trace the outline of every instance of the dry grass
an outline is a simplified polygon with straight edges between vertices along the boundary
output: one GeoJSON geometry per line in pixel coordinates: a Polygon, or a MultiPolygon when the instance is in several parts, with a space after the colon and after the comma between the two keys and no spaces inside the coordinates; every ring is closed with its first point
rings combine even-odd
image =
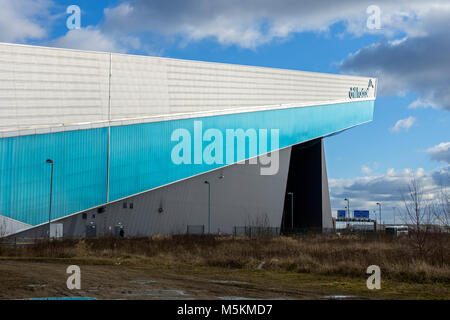
{"type": "Polygon", "coordinates": [[[450,283],[450,234],[435,234],[427,238],[427,249],[425,253],[418,253],[411,238],[397,238],[384,235],[368,235],[364,236],[350,235],[339,237],[332,235],[311,235],[304,237],[279,237],[254,239],[225,236],[196,236],[192,235],[174,236],[154,236],[149,238],[123,239],[110,238],[83,240],[68,240],[38,243],[22,248],[4,249],[0,252],[1,256],[88,259],[104,259],[112,261],[120,260],[128,263],[143,262],[171,266],[209,266],[244,269],[255,269],[264,261],[263,269],[276,272],[304,273],[358,277],[367,277],[365,270],[371,264],[380,266],[384,279],[421,283],[441,283],[446,285],[450,283]]]}

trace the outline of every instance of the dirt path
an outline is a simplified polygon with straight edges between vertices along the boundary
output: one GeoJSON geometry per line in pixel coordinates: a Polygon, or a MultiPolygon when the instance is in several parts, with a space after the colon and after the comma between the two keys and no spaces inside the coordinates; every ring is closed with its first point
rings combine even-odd
{"type": "MultiPolygon", "coordinates": [[[[172,268],[150,265],[123,265],[119,264],[105,265],[79,264],[81,271],[81,290],[69,290],[66,286],[67,277],[66,268],[74,262],[45,260],[41,262],[16,259],[0,259],[0,299],[20,299],[54,297],[90,297],[98,299],[219,299],[242,298],[265,299],[326,299],[336,295],[351,295],[361,299],[374,298],[418,298],[421,290],[423,296],[423,286],[412,287],[404,286],[395,291],[386,289],[385,292],[375,292],[367,290],[364,282],[357,279],[351,282],[330,278],[296,274],[292,275],[271,273],[262,271],[235,270],[231,269],[181,267],[172,268]]],[[[435,287],[429,298],[448,298],[448,287],[435,287]]]]}

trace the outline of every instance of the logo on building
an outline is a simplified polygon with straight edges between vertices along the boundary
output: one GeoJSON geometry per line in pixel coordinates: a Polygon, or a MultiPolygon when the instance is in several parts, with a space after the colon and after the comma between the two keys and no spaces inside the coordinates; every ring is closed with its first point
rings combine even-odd
{"type": "Polygon", "coordinates": [[[374,85],[372,79],[370,79],[367,88],[362,88],[354,87],[350,88],[349,94],[349,98],[351,99],[362,98],[367,98],[369,93],[369,89],[372,88],[374,88],[374,85]]]}

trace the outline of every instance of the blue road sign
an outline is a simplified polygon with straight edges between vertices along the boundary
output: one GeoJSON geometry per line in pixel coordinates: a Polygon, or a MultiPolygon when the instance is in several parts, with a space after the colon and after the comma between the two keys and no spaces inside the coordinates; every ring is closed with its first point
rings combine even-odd
{"type": "Polygon", "coordinates": [[[338,210],[337,213],[337,217],[340,218],[345,218],[346,214],[346,210],[338,210]]]}
{"type": "Polygon", "coordinates": [[[365,218],[369,219],[369,210],[354,210],[354,218],[365,218]]]}

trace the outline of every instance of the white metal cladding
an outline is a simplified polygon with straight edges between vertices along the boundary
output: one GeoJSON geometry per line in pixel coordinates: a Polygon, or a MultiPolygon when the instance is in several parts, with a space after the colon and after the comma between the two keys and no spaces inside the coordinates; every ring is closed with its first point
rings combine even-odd
{"type": "Polygon", "coordinates": [[[0,44],[0,128],[28,127],[66,123],[75,123],[105,120],[108,116],[108,96],[109,58],[107,54],[66,50],[57,50],[50,48],[0,44]]]}
{"type": "MultiPolygon", "coordinates": [[[[159,120],[277,108],[282,105],[299,106],[351,101],[349,91],[351,87],[368,88],[369,78],[227,64],[181,60],[165,58],[104,53],[8,44],[0,44],[0,132],[62,126],[91,127],[103,122],[131,119],[150,119],[155,116],[159,120]]],[[[368,99],[375,99],[376,87],[369,90],[368,99]]],[[[372,79],[375,86],[377,79],[372,79]]]]}

